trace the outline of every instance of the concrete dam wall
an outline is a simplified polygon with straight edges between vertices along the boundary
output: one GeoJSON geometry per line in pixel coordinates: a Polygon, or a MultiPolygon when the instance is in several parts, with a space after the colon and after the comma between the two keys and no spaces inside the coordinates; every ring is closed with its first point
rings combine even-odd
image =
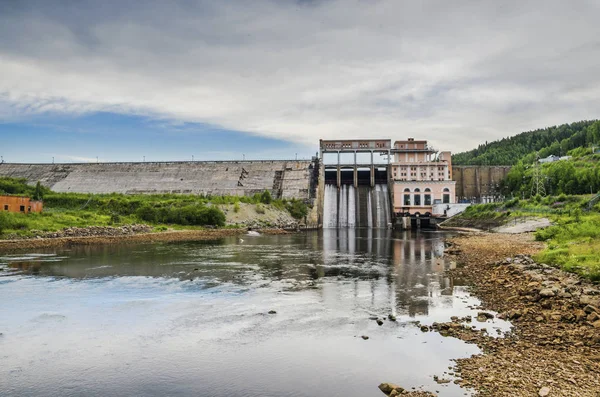
{"type": "Polygon", "coordinates": [[[20,178],[26,178],[30,184],[40,183],[57,192],[145,194],[165,193],[219,195],[251,195],[268,190],[276,198],[295,198],[307,200],[313,198],[316,187],[316,177],[314,169],[319,164],[314,161],[274,160],[272,161],[240,161],[109,163],[57,164],[28,164],[6,163],[0,164],[0,176],[20,178]]]}
{"type": "Polygon", "coordinates": [[[459,201],[467,200],[477,202],[486,202],[495,200],[501,198],[500,183],[506,176],[510,170],[512,166],[461,166],[453,165],[453,178],[456,182],[456,196],[459,201]]]}

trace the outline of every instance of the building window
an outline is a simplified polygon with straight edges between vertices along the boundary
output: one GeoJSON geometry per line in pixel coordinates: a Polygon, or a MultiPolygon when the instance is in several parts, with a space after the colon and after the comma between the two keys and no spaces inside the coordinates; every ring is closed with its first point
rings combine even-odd
{"type": "Polygon", "coordinates": [[[21,205],[20,208],[20,212],[25,212],[25,206],[21,205]]]}
{"type": "Polygon", "coordinates": [[[9,211],[9,205],[4,205],[4,209],[5,211],[9,211]]]}
{"type": "Polygon", "coordinates": [[[450,203],[450,193],[449,195],[450,190],[448,188],[444,188],[443,191],[444,192],[443,197],[443,203],[446,204],[450,203]]]}
{"type": "Polygon", "coordinates": [[[419,194],[415,194],[414,197],[414,205],[416,206],[420,206],[421,204],[421,195],[419,194]]]}
{"type": "Polygon", "coordinates": [[[28,208],[27,212],[31,212],[31,206],[28,206],[28,208]]]}
{"type": "Polygon", "coordinates": [[[426,206],[430,206],[431,204],[431,195],[429,194],[425,194],[424,197],[424,205],[426,206]]]}
{"type": "Polygon", "coordinates": [[[411,205],[410,194],[405,194],[404,197],[404,204],[405,206],[409,206],[411,205]]]}

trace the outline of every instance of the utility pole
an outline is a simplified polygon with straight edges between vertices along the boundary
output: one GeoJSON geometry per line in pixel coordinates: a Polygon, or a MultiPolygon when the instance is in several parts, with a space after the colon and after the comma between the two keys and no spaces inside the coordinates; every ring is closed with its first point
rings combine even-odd
{"type": "Polygon", "coordinates": [[[539,155],[536,155],[536,158],[533,171],[531,197],[539,195],[543,197],[546,195],[544,179],[539,161],[539,155]]]}

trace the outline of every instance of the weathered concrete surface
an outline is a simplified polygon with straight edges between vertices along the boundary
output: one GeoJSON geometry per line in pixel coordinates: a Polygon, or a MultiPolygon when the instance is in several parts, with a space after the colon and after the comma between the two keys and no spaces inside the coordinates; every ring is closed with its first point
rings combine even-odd
{"type": "Polygon", "coordinates": [[[485,201],[501,195],[499,189],[500,181],[504,179],[510,170],[511,166],[461,166],[453,165],[452,175],[455,182],[456,180],[456,196],[459,201],[464,200],[485,201]]]}
{"type": "Polygon", "coordinates": [[[111,163],[57,164],[30,164],[4,163],[0,164],[0,176],[26,178],[31,185],[38,181],[57,192],[148,194],[155,193],[202,194],[221,195],[248,195],[269,190],[274,197],[310,199],[312,169],[313,165],[312,161],[274,160],[272,161],[239,161],[111,163]]]}

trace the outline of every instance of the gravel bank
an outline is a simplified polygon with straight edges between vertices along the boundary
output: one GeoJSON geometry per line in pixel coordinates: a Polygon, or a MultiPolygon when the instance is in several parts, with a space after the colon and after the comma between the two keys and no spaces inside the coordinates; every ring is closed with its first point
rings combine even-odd
{"type": "Polygon", "coordinates": [[[484,332],[472,331],[468,325],[457,323],[444,326],[449,331],[449,335],[477,344],[486,354],[458,360],[456,372],[461,377],[456,383],[474,388],[482,396],[600,396],[600,287],[569,273],[533,261],[529,256],[539,251],[543,246],[527,234],[517,235],[480,233],[452,238],[447,251],[455,257],[460,266],[451,273],[473,283],[473,293],[482,300],[484,308],[498,312],[498,317],[510,320],[514,326],[513,332],[505,338],[492,338],[484,332]]]}
{"type": "MultiPolygon", "coordinates": [[[[81,235],[77,236],[65,236],[59,232],[56,237],[22,239],[8,240],[0,240],[0,252],[6,252],[30,249],[60,247],[80,245],[117,244],[124,243],[155,242],[190,241],[212,240],[230,236],[242,235],[248,232],[244,229],[218,229],[196,230],[184,230],[147,233],[114,234],[117,233],[109,229],[105,235],[96,234],[90,236],[86,228],[80,228],[81,235]]],[[[290,232],[280,229],[268,229],[266,230],[260,230],[260,233],[267,234],[285,234],[290,232]]]]}

